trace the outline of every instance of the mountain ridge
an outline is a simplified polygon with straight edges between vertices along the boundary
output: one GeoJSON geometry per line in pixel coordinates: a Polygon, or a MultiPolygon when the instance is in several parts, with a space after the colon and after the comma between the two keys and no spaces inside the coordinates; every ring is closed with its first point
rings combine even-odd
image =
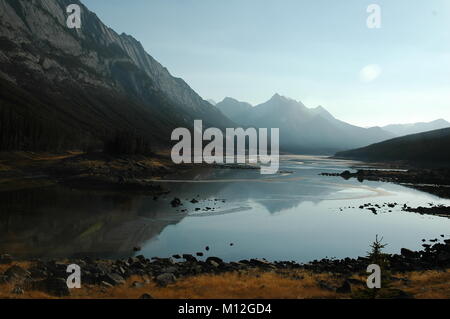
{"type": "Polygon", "coordinates": [[[450,123],[443,119],[438,119],[433,121],[427,122],[420,122],[404,124],[392,124],[381,127],[385,130],[397,135],[398,136],[402,136],[419,133],[450,127],[450,123]]]}
{"type": "Polygon", "coordinates": [[[334,157],[341,158],[346,158],[362,160],[379,161],[400,161],[445,163],[450,163],[450,150],[447,145],[450,145],[450,128],[441,129],[409,135],[392,139],[360,148],[336,153],[334,157]]]}
{"type": "Polygon", "coordinates": [[[271,127],[280,128],[280,144],[284,151],[293,152],[328,154],[333,154],[338,151],[362,146],[394,137],[395,136],[378,128],[366,129],[352,125],[337,119],[322,106],[311,108],[306,107],[303,103],[276,93],[267,101],[256,106],[227,97],[216,105],[222,112],[235,122],[246,127],[266,128],[271,127]]]}
{"type": "MultiPolygon", "coordinates": [[[[74,139],[70,135],[84,136],[78,146],[86,147],[85,143],[99,146],[118,131],[127,130],[143,136],[159,147],[167,147],[170,143],[170,131],[177,127],[192,127],[194,119],[202,119],[205,126],[224,127],[232,126],[232,122],[190,88],[184,80],[172,76],[169,71],[146,52],[139,41],[124,33],[120,35],[102,23],[95,13],[91,12],[78,0],[43,0],[39,1],[11,0],[0,0],[0,41],[2,48],[0,55],[0,79],[4,88],[10,91],[0,95],[0,114],[6,113],[3,123],[10,121],[5,117],[11,117],[16,121],[34,127],[27,132],[15,130],[19,136],[14,143],[10,141],[8,148],[23,149],[37,138],[44,144],[45,137],[31,136],[29,131],[45,130],[45,123],[55,123],[67,142],[74,139]],[[65,8],[70,4],[77,4],[81,6],[82,29],[67,29],[65,8]],[[10,101],[13,94],[22,94],[28,102],[16,105],[10,101]],[[41,110],[34,107],[31,99],[38,100],[41,110]]],[[[77,143],[73,141],[65,146],[75,147],[77,143]]],[[[50,138],[51,133],[45,134],[46,138],[50,138]]]]}

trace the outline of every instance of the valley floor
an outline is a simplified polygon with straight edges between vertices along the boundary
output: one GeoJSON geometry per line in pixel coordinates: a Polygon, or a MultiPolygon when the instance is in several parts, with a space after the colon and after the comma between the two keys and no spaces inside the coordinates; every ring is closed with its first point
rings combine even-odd
{"type": "Polygon", "coordinates": [[[110,189],[148,190],[157,193],[163,190],[154,187],[153,183],[147,183],[145,179],[161,177],[174,171],[174,166],[168,157],[157,155],[151,157],[141,156],[113,156],[98,152],[90,154],[74,151],[61,153],[7,152],[0,153],[0,191],[15,190],[60,184],[66,185],[70,187],[110,189]]]}

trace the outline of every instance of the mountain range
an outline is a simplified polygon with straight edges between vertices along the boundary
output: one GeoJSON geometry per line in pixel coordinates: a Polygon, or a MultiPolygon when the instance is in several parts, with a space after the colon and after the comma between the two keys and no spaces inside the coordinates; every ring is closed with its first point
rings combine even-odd
{"type": "Polygon", "coordinates": [[[283,151],[299,153],[322,154],[331,154],[337,151],[355,148],[378,142],[395,137],[395,135],[378,127],[364,128],[352,125],[337,119],[321,106],[314,108],[308,108],[301,102],[276,94],[270,100],[256,106],[230,98],[225,98],[222,102],[215,104],[218,109],[236,123],[245,127],[269,128],[273,127],[280,128],[280,146],[283,151]]]}
{"type": "Polygon", "coordinates": [[[152,149],[166,149],[171,145],[170,137],[173,129],[179,127],[192,128],[195,119],[202,119],[204,128],[211,127],[223,128],[240,126],[262,128],[280,128],[280,150],[286,152],[317,154],[333,154],[340,151],[357,148],[390,139],[397,136],[450,126],[448,122],[441,120],[410,125],[391,125],[384,127],[363,128],[338,120],[323,107],[309,108],[302,103],[276,94],[268,101],[256,106],[227,97],[220,103],[200,97],[183,79],[172,76],[169,71],[145,51],[141,43],[129,35],[117,33],[106,25],[78,0],[0,0],[0,150],[31,150],[104,149],[114,141],[121,141],[125,144],[151,145],[152,149]],[[66,26],[66,9],[69,4],[78,4],[82,9],[82,28],[71,29],[66,26]]]}
{"type": "Polygon", "coordinates": [[[398,160],[416,162],[431,162],[435,164],[444,163],[448,166],[450,162],[450,128],[443,129],[409,135],[392,139],[357,149],[337,153],[335,157],[342,158],[346,158],[375,161],[398,160]]]}
{"type": "Polygon", "coordinates": [[[202,119],[205,127],[211,126],[221,128],[235,126],[230,120],[196,93],[182,79],[171,76],[170,72],[146,52],[140,42],[126,34],[119,34],[102,23],[98,17],[77,0],[0,0],[0,89],[0,133],[4,133],[0,139],[0,149],[46,149],[78,147],[102,147],[106,140],[119,131],[126,131],[149,140],[155,148],[169,145],[171,131],[177,127],[192,127],[194,119],[202,119]],[[66,24],[66,7],[71,4],[78,4],[81,8],[82,27],[78,29],[69,29],[66,24]]]}
{"type": "Polygon", "coordinates": [[[384,130],[390,132],[398,136],[402,136],[419,133],[446,128],[450,127],[450,123],[443,119],[439,119],[431,122],[423,122],[407,124],[393,124],[381,127],[384,130]]]}

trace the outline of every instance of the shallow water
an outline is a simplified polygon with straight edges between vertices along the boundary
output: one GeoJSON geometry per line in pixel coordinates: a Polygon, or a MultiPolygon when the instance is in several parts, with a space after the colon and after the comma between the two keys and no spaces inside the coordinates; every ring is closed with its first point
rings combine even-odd
{"type": "Polygon", "coordinates": [[[229,261],[252,258],[265,258],[269,260],[295,260],[301,262],[328,257],[355,257],[364,255],[377,234],[387,243],[386,252],[398,253],[402,247],[420,250],[423,239],[441,238],[441,233],[450,238],[450,219],[402,212],[399,205],[390,212],[383,207],[376,216],[368,210],[362,210],[357,207],[364,203],[381,204],[391,202],[413,206],[426,205],[431,202],[450,205],[450,201],[403,186],[380,182],[359,182],[355,179],[345,180],[340,177],[325,177],[318,174],[324,172],[340,172],[351,167],[367,167],[361,163],[306,156],[282,156],[280,174],[274,176],[260,175],[259,170],[232,169],[215,169],[193,172],[185,176],[174,176],[160,183],[171,190],[171,194],[157,200],[143,194],[80,191],[57,187],[0,193],[0,250],[21,257],[57,258],[87,255],[104,258],[119,258],[139,254],[149,257],[167,257],[176,254],[203,252],[206,256],[217,256],[229,261]],[[184,204],[178,208],[172,208],[169,201],[178,196],[184,204]],[[132,253],[135,246],[143,247],[139,253],[132,253]],[[195,197],[200,203],[189,203],[195,197]],[[207,207],[213,208],[208,211],[203,211],[207,207]]]}

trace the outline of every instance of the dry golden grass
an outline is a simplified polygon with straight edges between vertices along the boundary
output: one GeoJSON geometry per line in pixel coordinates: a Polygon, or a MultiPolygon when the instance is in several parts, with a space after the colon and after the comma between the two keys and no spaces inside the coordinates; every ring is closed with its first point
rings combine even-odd
{"type": "Polygon", "coordinates": [[[450,273],[447,269],[446,271],[436,271],[414,272],[407,274],[409,275],[404,276],[409,279],[412,283],[411,287],[404,286],[404,290],[408,292],[413,294],[415,298],[426,299],[450,299],[450,273]]]}
{"type": "MultiPolygon", "coordinates": [[[[126,284],[110,288],[98,286],[84,286],[80,289],[72,289],[70,298],[75,299],[136,299],[146,293],[157,299],[266,299],[270,298],[279,299],[303,299],[307,298],[320,299],[334,299],[351,298],[352,294],[339,294],[333,291],[321,288],[318,282],[323,281],[334,287],[340,286],[345,278],[331,274],[316,274],[303,270],[279,272],[265,272],[258,270],[249,270],[241,273],[236,272],[219,275],[201,275],[182,279],[166,287],[158,287],[150,278],[137,276],[128,279],[126,284]],[[143,283],[142,287],[132,288],[133,281],[143,283]]],[[[413,272],[401,275],[396,273],[395,277],[408,279],[409,281],[396,281],[392,282],[392,288],[400,289],[411,294],[416,298],[428,299],[433,298],[450,298],[450,272],[425,271],[423,272],[413,272]]],[[[39,291],[27,291],[22,295],[11,294],[15,284],[0,285],[0,298],[49,299],[56,298],[39,291]]],[[[0,265],[1,274],[12,265],[0,265]]],[[[30,267],[32,263],[15,263],[24,268],[30,267]]],[[[363,276],[353,276],[353,278],[365,281],[363,276]]]]}

